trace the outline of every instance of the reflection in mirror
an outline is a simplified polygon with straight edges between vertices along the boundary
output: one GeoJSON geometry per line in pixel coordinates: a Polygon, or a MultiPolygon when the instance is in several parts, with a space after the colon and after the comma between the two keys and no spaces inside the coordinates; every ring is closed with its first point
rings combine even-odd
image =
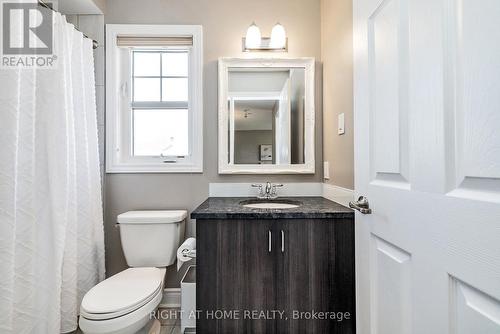
{"type": "Polygon", "coordinates": [[[228,75],[228,146],[228,163],[249,165],[258,164],[289,165],[305,163],[304,151],[305,147],[304,133],[305,125],[305,68],[230,68],[228,75]]]}

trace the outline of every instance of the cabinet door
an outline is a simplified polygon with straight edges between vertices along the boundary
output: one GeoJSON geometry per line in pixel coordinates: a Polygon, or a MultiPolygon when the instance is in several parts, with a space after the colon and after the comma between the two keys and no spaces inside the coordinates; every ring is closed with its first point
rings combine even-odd
{"type": "Polygon", "coordinates": [[[254,333],[271,334],[275,333],[276,324],[274,320],[267,317],[269,311],[275,310],[276,306],[276,290],[275,281],[276,263],[273,254],[276,243],[276,239],[272,229],[272,221],[266,220],[261,221],[246,221],[242,223],[243,238],[242,263],[241,271],[243,283],[241,294],[243,294],[241,309],[247,312],[253,312],[249,318],[244,320],[244,326],[243,331],[234,333],[254,333]]]}
{"type": "Polygon", "coordinates": [[[276,277],[277,287],[276,291],[277,309],[285,311],[287,318],[277,320],[277,334],[301,334],[310,333],[311,322],[293,319],[293,312],[300,311],[308,311],[312,309],[312,300],[310,292],[310,273],[309,266],[313,263],[310,260],[310,240],[309,221],[305,220],[279,220],[275,226],[275,234],[279,237],[278,246],[275,251],[277,267],[276,277]]]}
{"type": "Polygon", "coordinates": [[[355,333],[355,304],[354,261],[354,232],[353,219],[336,219],[331,221],[325,220],[288,220],[276,225],[280,238],[283,234],[283,252],[280,245],[280,250],[276,255],[278,259],[277,264],[277,309],[282,309],[286,311],[289,319],[277,322],[277,333],[303,334],[308,333],[339,333],[346,334],[355,333]],[[317,319],[313,317],[319,314],[327,315],[327,319],[317,319]]]}
{"type": "Polygon", "coordinates": [[[275,333],[275,321],[258,317],[264,312],[275,309],[275,268],[274,259],[269,249],[272,225],[270,221],[217,220],[197,221],[197,248],[199,249],[197,263],[197,308],[201,311],[197,323],[197,332],[206,334],[217,333],[223,334],[228,333],[275,333]]]}

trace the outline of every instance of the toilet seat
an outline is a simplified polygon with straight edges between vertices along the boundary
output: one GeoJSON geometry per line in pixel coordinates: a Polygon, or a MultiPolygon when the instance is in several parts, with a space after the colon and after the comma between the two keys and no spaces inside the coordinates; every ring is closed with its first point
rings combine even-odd
{"type": "Polygon", "coordinates": [[[85,318],[91,320],[107,320],[123,316],[139,309],[161,295],[163,290],[163,284],[166,268],[145,267],[143,268],[129,268],[103,281],[91,289],[83,298],[80,311],[80,315],[85,318]]]}
{"type": "Polygon", "coordinates": [[[86,334],[136,334],[143,329],[146,324],[152,320],[151,315],[156,310],[162,299],[163,295],[162,293],[158,293],[154,298],[143,306],[131,312],[121,316],[110,319],[102,320],[93,320],[80,316],[79,321],[79,326],[82,332],[86,334]]]}

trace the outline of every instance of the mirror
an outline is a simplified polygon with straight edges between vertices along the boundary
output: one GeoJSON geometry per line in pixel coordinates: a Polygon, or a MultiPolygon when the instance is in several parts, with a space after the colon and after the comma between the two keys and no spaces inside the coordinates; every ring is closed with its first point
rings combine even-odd
{"type": "Polygon", "coordinates": [[[265,60],[239,59],[221,59],[219,65],[219,173],[224,174],[238,174],[314,173],[314,59],[279,59],[265,60]]]}

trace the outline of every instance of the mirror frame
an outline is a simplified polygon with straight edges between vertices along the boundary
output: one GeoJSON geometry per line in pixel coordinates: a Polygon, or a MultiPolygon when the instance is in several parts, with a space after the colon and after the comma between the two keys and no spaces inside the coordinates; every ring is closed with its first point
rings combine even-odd
{"type": "Polygon", "coordinates": [[[219,95],[218,104],[218,170],[219,174],[315,174],[315,58],[220,58],[218,64],[219,73],[218,88],[219,95]],[[304,164],[279,165],[263,164],[231,164],[228,162],[229,150],[228,125],[229,112],[227,109],[229,74],[229,70],[233,68],[302,68],[305,70],[305,99],[304,122],[304,164]]]}

